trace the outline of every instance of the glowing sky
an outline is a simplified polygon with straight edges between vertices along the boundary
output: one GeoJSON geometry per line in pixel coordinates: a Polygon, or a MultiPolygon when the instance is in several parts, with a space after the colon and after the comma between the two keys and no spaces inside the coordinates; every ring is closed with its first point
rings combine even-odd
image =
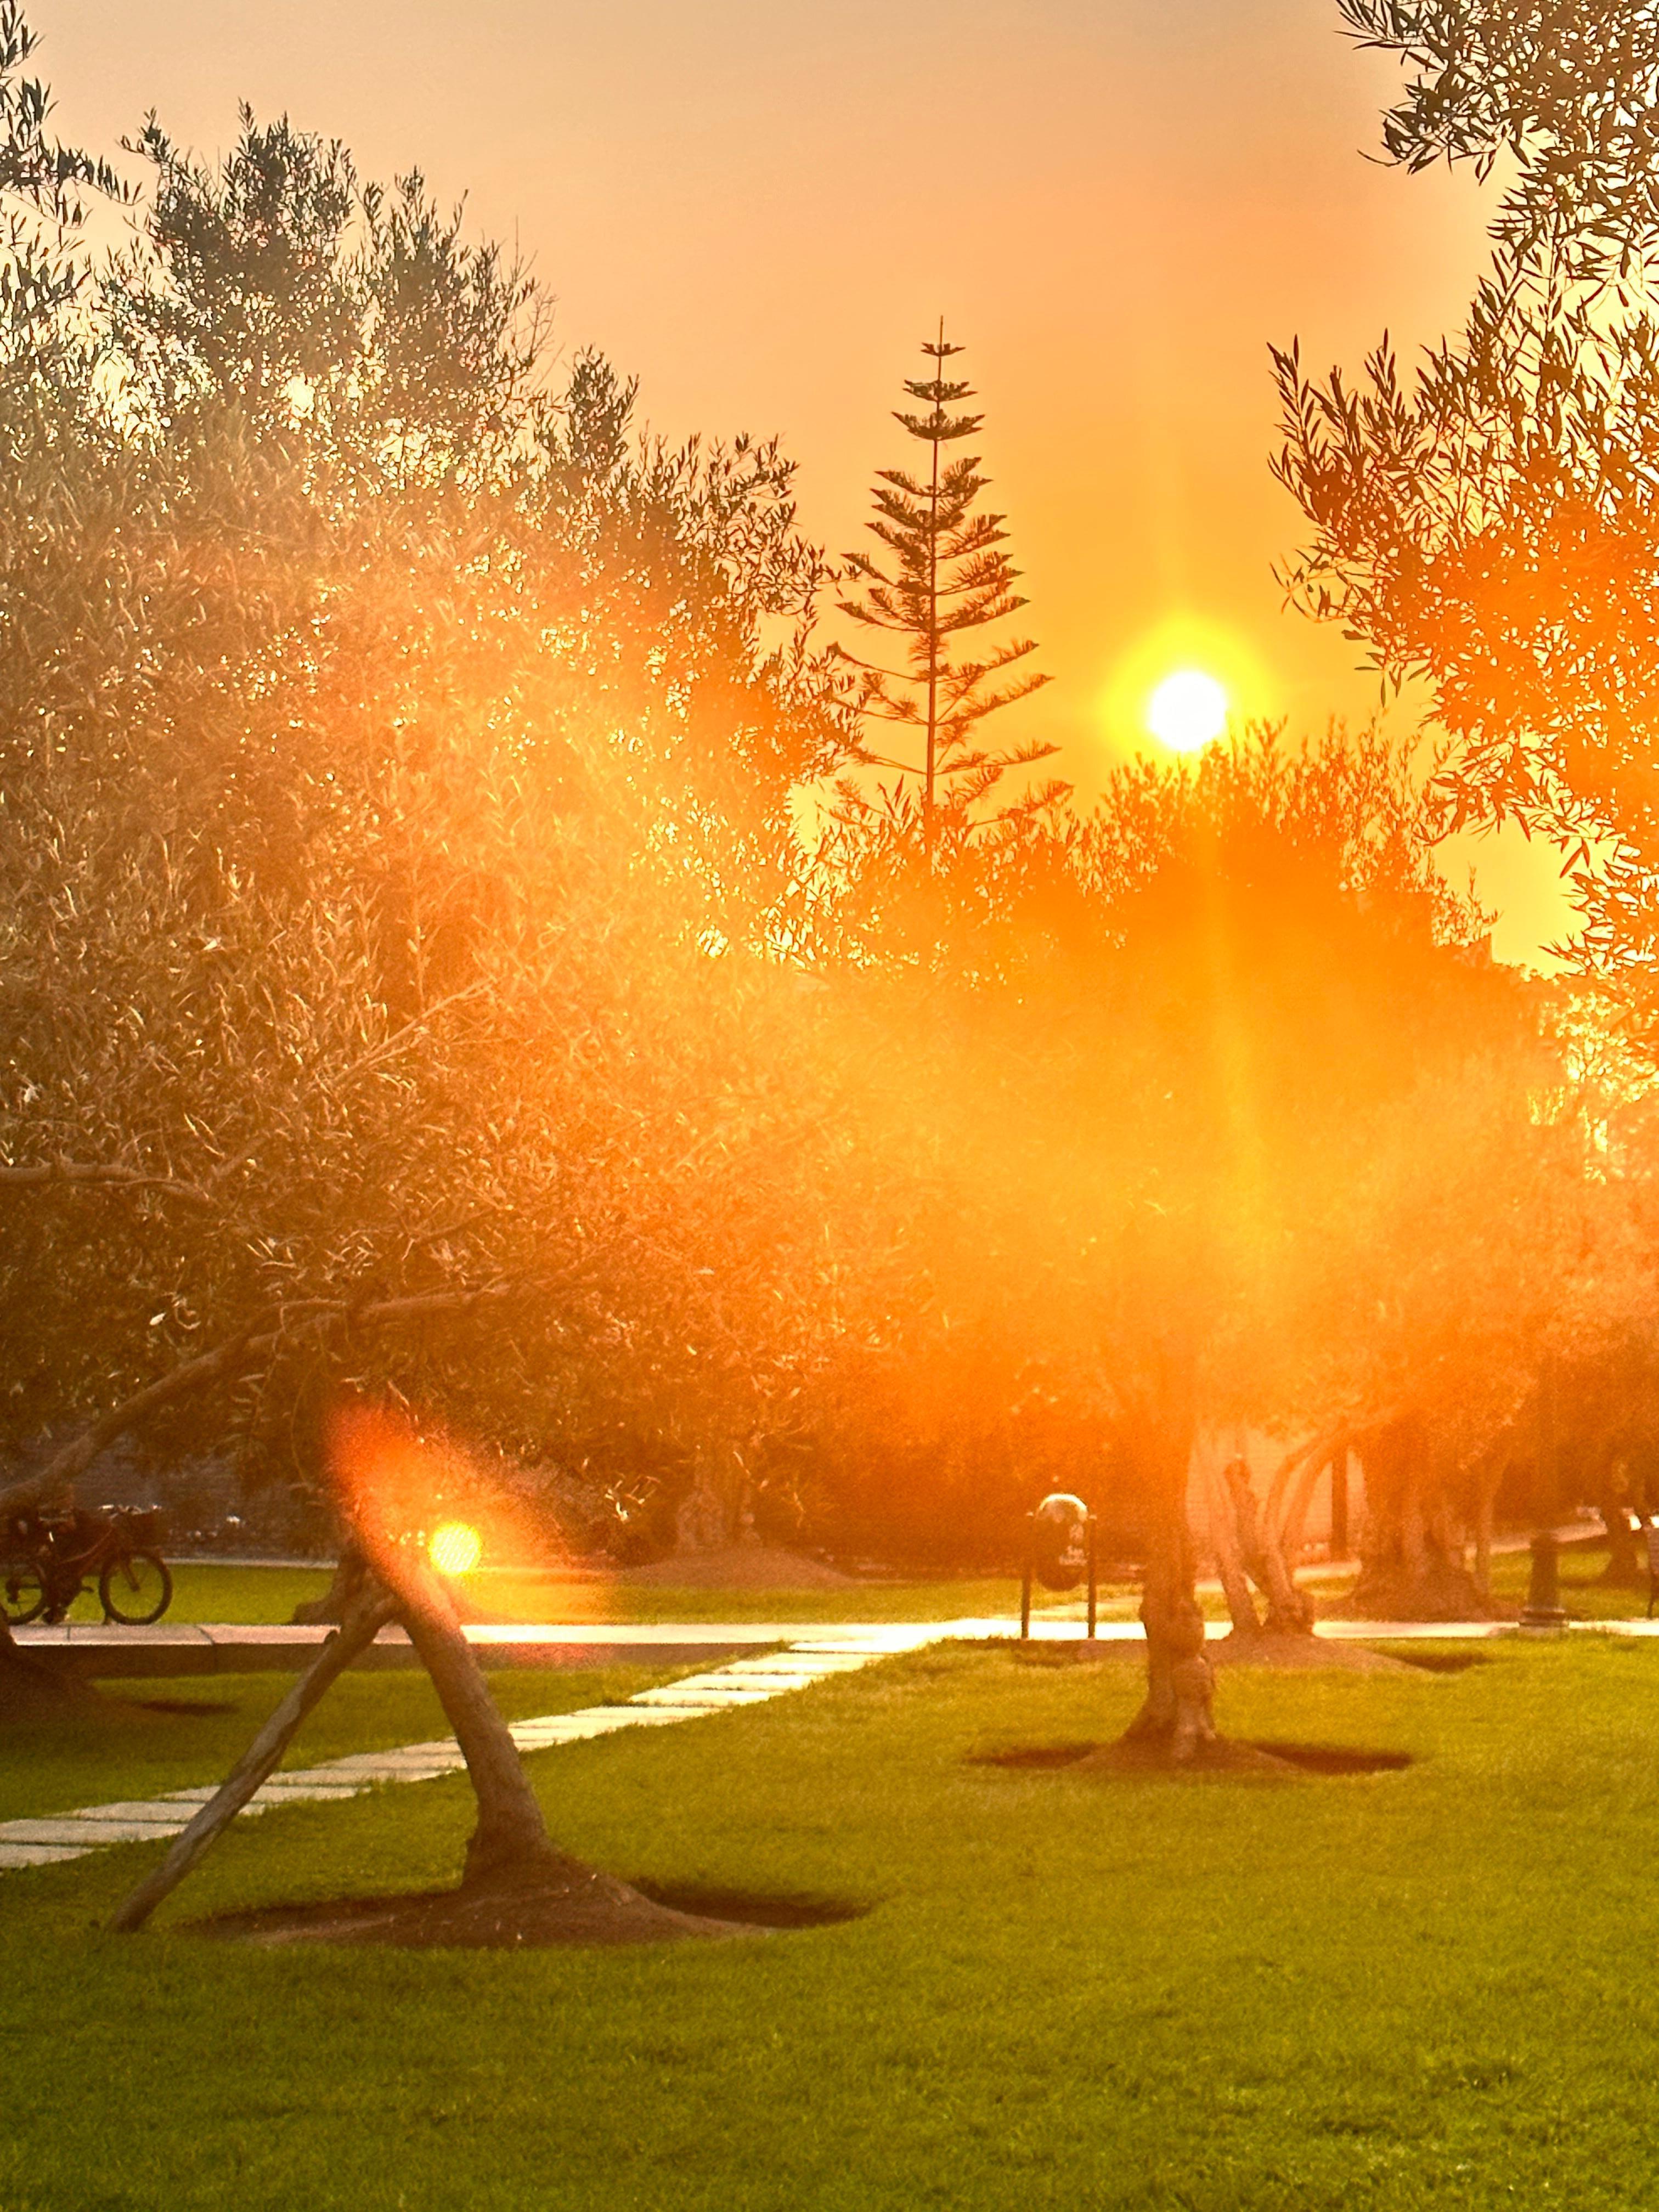
{"type": "MultiPolygon", "coordinates": [[[[1282,614],[1269,566],[1295,542],[1298,517],[1266,469],[1275,428],[1266,343],[1298,334],[1311,362],[1356,363],[1386,325],[1407,349],[1458,320],[1481,258],[1481,196],[1470,179],[1405,178],[1365,160],[1391,70],[1340,37],[1332,0],[477,0],[464,13],[423,1],[33,0],[64,131],[105,145],[155,107],[173,137],[211,155],[229,141],[239,99],[347,142],[370,175],[419,166],[444,199],[465,193],[478,228],[517,242],[555,301],[560,345],[597,344],[642,381],[646,411],[663,431],[778,430],[799,461],[803,522],[836,551],[856,542],[872,470],[905,458],[889,412],[920,339],[943,311],[988,411],[983,454],[1011,526],[1051,685],[1018,713],[1066,747],[1063,766],[1085,795],[1108,761],[1139,742],[1145,693],[1170,668],[1216,659],[1246,711],[1288,715],[1295,729],[1370,713],[1377,693],[1340,637],[1282,614]]],[[[1498,949],[1517,956],[1561,926],[1546,855],[1489,845],[1477,853],[1483,890],[1507,909],[1498,949]]]]}

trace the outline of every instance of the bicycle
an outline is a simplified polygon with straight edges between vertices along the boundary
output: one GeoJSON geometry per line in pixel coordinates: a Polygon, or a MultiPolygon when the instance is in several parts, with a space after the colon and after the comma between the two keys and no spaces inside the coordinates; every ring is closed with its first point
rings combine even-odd
{"type": "Polygon", "coordinates": [[[19,1626],[41,1619],[50,1625],[62,1622],[88,1583],[94,1577],[105,1620],[135,1626],[153,1624],[166,1612],[173,1596],[172,1573],[154,1546],[159,1517],[155,1512],[106,1508],[99,1511],[74,1510],[58,1517],[29,1513],[14,1517],[7,1530],[3,1557],[0,1559],[0,1609],[9,1624],[19,1626]]]}

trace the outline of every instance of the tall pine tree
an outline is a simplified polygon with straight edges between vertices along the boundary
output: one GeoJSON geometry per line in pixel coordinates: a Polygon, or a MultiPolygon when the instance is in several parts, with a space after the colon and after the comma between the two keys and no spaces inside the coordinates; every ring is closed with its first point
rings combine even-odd
{"type": "MultiPolygon", "coordinates": [[[[902,649],[904,665],[895,668],[843,649],[840,657],[856,671],[859,713],[920,737],[920,760],[863,749],[865,764],[896,772],[902,781],[883,793],[890,811],[918,813],[923,848],[932,857],[942,822],[966,830],[1005,775],[1053,755],[1055,745],[1033,741],[1003,751],[986,749],[978,731],[987,716],[1036,691],[1048,678],[1031,670],[1000,681],[1037,649],[1026,636],[963,648],[970,635],[1006,620],[1028,604],[1014,587],[1019,573],[1007,555],[1004,514],[974,510],[988,483],[977,455],[949,456],[945,451],[979,432],[984,416],[951,411],[975,395],[969,384],[946,378],[946,363],[965,349],[946,342],[942,319],[937,341],[922,343],[932,374],[904,381],[905,393],[927,411],[895,410],[895,420],[930,450],[927,467],[918,475],[899,469],[879,471],[873,495],[876,518],[867,526],[884,551],[848,555],[842,612],[865,629],[888,634],[902,649]]],[[[981,822],[1030,813],[1064,793],[1065,785],[1044,781],[1009,805],[977,816],[981,822]]]]}

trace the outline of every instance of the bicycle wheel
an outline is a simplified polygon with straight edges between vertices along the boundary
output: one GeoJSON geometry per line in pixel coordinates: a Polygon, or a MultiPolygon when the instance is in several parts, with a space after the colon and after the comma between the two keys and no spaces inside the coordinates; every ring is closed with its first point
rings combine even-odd
{"type": "Polygon", "coordinates": [[[137,1551],[106,1562],[100,1574],[99,1589],[106,1618],[127,1625],[148,1625],[159,1620],[167,1608],[173,1593],[170,1571],[158,1555],[144,1551],[137,1551]]]}
{"type": "Polygon", "coordinates": [[[49,1596],[41,1571],[33,1560],[13,1556],[0,1562],[0,1609],[9,1624],[19,1626],[37,1620],[46,1608],[49,1596]]]}

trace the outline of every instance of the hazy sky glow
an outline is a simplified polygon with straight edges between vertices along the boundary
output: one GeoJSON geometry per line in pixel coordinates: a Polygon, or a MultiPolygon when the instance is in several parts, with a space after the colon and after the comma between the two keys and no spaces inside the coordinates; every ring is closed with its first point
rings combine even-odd
{"type": "MultiPolygon", "coordinates": [[[[1405,178],[1365,160],[1391,70],[1340,37],[1332,0],[479,0],[463,15],[422,0],[290,0],[263,11],[221,0],[37,0],[33,10],[64,133],[107,145],[155,107],[172,136],[211,155],[233,136],[237,100],[347,142],[369,175],[421,167],[442,198],[465,194],[477,228],[517,242],[554,301],[559,346],[596,344],[641,381],[646,413],[665,432],[778,431],[799,461],[804,523],[836,551],[856,542],[872,470],[904,459],[889,410],[941,311],[988,414],[983,454],[1012,526],[1051,685],[1023,710],[1025,729],[1059,738],[1080,793],[1138,743],[1146,691],[1173,667],[1210,665],[1243,708],[1318,729],[1333,712],[1363,720],[1377,695],[1342,639],[1282,613],[1269,566],[1295,543],[1298,516],[1267,474],[1275,423],[1266,343],[1298,334],[1311,361],[1356,362],[1386,325],[1407,349],[1458,320],[1481,258],[1481,197],[1470,179],[1405,178]]],[[[1480,851],[1482,887],[1510,911],[1499,948],[1518,954],[1559,926],[1543,854],[1480,851]]]]}

